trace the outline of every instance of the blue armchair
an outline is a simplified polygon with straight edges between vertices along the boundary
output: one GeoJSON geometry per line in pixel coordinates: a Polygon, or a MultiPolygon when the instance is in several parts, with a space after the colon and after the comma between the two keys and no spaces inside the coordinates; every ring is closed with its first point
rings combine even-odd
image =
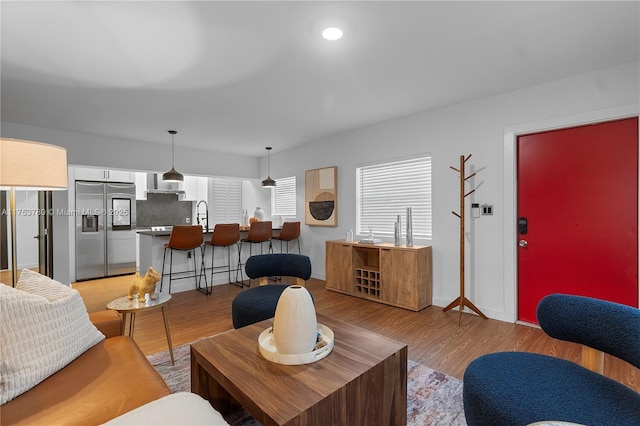
{"type": "Polygon", "coordinates": [[[602,375],[603,352],[624,360],[640,369],[640,310],[616,303],[579,296],[553,294],[541,299],[537,309],[537,315],[541,328],[551,337],[583,345],[582,366],[566,360],[540,354],[519,352],[503,352],[484,355],[471,362],[464,373],[463,397],[466,420],[469,425],[526,425],[534,422],[554,420],[590,425],[640,425],[640,394],[618,382],[602,375]]]}
{"type": "Polygon", "coordinates": [[[283,291],[289,284],[268,284],[268,277],[276,276],[285,277],[292,277],[296,279],[296,284],[304,286],[306,281],[311,277],[311,265],[310,258],[304,255],[283,253],[250,256],[246,263],[245,272],[250,279],[260,279],[260,286],[247,289],[236,296],[232,303],[232,319],[234,328],[240,328],[273,317],[277,303],[283,291]]]}

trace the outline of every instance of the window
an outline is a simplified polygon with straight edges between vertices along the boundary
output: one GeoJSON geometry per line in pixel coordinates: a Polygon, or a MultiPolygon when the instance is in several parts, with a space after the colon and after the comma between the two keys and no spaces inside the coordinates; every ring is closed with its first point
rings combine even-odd
{"type": "Polygon", "coordinates": [[[272,190],[271,204],[272,216],[285,216],[296,217],[296,177],[293,176],[279,179],[276,179],[276,186],[272,190]]]}
{"type": "Polygon", "coordinates": [[[414,238],[430,238],[432,234],[431,173],[431,158],[428,154],[420,157],[364,166],[356,169],[357,197],[357,233],[361,235],[368,235],[370,226],[375,236],[394,236],[394,224],[397,220],[397,216],[401,214],[403,234],[406,228],[406,207],[412,207],[412,214],[413,234],[414,238]]]}
{"type": "Polygon", "coordinates": [[[217,223],[242,223],[242,209],[241,205],[242,187],[240,179],[212,178],[212,198],[209,206],[210,222],[210,228],[217,223]]]}

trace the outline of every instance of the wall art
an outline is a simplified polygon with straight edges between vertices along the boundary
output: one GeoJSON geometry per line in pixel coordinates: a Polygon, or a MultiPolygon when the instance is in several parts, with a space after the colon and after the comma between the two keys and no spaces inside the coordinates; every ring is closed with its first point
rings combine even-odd
{"type": "Polygon", "coordinates": [[[338,222],[337,172],[337,166],[308,170],[305,171],[305,224],[312,226],[337,226],[338,222]]]}

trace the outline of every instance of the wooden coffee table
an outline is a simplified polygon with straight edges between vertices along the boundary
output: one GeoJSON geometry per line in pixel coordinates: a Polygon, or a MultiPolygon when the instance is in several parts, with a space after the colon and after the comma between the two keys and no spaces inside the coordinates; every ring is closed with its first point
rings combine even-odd
{"type": "Polygon", "coordinates": [[[407,425],[407,345],[349,324],[317,314],[318,322],[331,328],[335,335],[335,345],[331,354],[316,363],[294,366],[275,364],[265,359],[259,352],[258,335],[272,324],[272,319],[198,341],[191,345],[191,391],[209,400],[213,407],[224,414],[242,405],[263,425],[407,425]]]}

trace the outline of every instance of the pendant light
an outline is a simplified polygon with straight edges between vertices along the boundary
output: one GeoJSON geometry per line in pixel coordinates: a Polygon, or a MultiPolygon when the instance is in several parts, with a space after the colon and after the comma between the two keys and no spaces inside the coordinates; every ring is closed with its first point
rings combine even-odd
{"type": "Polygon", "coordinates": [[[265,187],[274,187],[276,186],[276,182],[270,177],[270,160],[269,153],[272,148],[273,147],[266,147],[268,159],[268,177],[264,180],[262,182],[262,186],[265,187]]]}
{"type": "Polygon", "coordinates": [[[182,182],[184,179],[183,175],[175,170],[174,165],[174,136],[178,132],[174,130],[170,130],[167,132],[171,134],[172,146],[172,169],[169,171],[163,174],[163,181],[170,182],[182,182]]]}

